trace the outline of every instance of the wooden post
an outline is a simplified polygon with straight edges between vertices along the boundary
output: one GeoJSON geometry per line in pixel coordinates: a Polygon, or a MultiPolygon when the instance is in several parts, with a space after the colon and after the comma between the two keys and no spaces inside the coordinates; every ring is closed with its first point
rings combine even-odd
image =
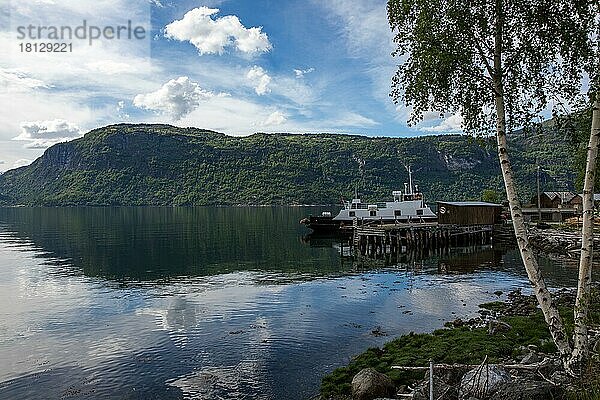
{"type": "Polygon", "coordinates": [[[375,238],[373,235],[369,235],[370,249],[370,256],[373,257],[375,256],[376,246],[375,238]]]}
{"type": "Polygon", "coordinates": [[[433,375],[434,371],[433,366],[433,362],[430,358],[429,363],[429,400],[434,400],[434,394],[433,381],[434,383],[433,375]]]}

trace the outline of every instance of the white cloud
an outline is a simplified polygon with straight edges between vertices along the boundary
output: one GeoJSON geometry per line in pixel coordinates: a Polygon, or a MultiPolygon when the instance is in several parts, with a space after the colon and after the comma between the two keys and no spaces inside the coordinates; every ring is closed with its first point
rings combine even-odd
{"type": "Polygon", "coordinates": [[[28,142],[25,145],[26,148],[41,149],[47,148],[57,143],[73,139],[81,136],[83,131],[76,125],[61,119],[42,121],[25,122],[21,123],[21,134],[12,140],[28,142]]]}
{"type": "Polygon", "coordinates": [[[286,122],[288,120],[287,119],[284,114],[280,111],[275,111],[269,115],[261,124],[263,126],[275,126],[280,125],[286,122]]]}
{"type": "Polygon", "coordinates": [[[183,19],[174,21],[165,27],[165,37],[181,41],[188,41],[196,47],[201,55],[206,54],[222,54],[226,47],[233,46],[239,51],[245,53],[257,53],[268,52],[272,47],[266,33],[262,32],[262,27],[256,27],[248,28],[244,27],[237,16],[230,15],[213,19],[212,16],[218,13],[220,9],[204,7],[204,6],[189,11],[184,15],[183,19]]]}
{"type": "MultiPolygon", "coordinates": [[[[134,1],[126,0],[108,0],[94,3],[92,8],[88,1],[74,0],[46,1],[34,0],[12,1],[5,11],[10,11],[10,24],[0,24],[0,105],[0,144],[0,159],[4,159],[6,163],[3,167],[10,167],[16,159],[33,159],[42,154],[43,148],[27,149],[47,144],[33,141],[16,141],[10,140],[22,131],[21,121],[50,121],[63,118],[85,130],[122,120],[115,112],[115,105],[119,99],[132,99],[136,94],[153,91],[173,76],[165,71],[167,64],[150,56],[150,6],[147,0],[134,1]],[[129,18],[134,26],[145,26],[147,40],[98,40],[90,47],[85,40],[73,40],[72,52],[58,54],[46,53],[21,53],[15,41],[15,27],[32,24],[43,26],[51,25],[76,27],[86,20],[88,25],[111,26],[126,24],[129,18]]],[[[162,1],[166,5],[171,1],[162,1]]]]}
{"type": "Polygon", "coordinates": [[[425,127],[420,128],[421,130],[430,132],[449,133],[458,133],[463,131],[461,126],[463,121],[462,117],[458,112],[444,119],[438,124],[433,126],[425,127]]]}
{"type": "Polygon", "coordinates": [[[134,72],[132,65],[130,63],[120,62],[116,62],[112,60],[99,60],[91,63],[87,63],[86,66],[90,71],[105,74],[111,75],[116,74],[129,73],[134,72]]]}
{"type": "Polygon", "coordinates": [[[253,66],[248,72],[246,76],[252,83],[256,93],[259,95],[263,95],[270,92],[272,90],[268,87],[271,81],[271,77],[259,66],[253,66]]]}
{"type": "Polygon", "coordinates": [[[89,2],[78,0],[21,0],[17,2],[12,2],[11,7],[12,14],[20,14],[25,16],[42,17],[40,20],[46,22],[52,21],[54,17],[58,16],[64,19],[74,14],[88,17],[98,18],[112,17],[114,21],[115,15],[125,15],[129,11],[133,21],[141,20],[139,16],[148,17],[149,10],[148,3],[144,1],[116,0],[105,0],[95,3],[91,7],[89,2]]]}
{"type": "MultiPolygon", "coordinates": [[[[181,75],[193,76],[197,81],[211,83],[204,85],[211,88],[230,88],[236,97],[246,97],[248,94],[240,88],[250,87],[254,90],[257,85],[246,76],[253,65],[224,63],[222,59],[217,57],[203,59],[202,68],[198,68],[195,62],[184,63],[179,70],[181,75]]],[[[275,75],[270,72],[264,71],[270,76],[270,81],[267,87],[274,96],[279,104],[283,104],[287,107],[307,109],[314,106],[320,99],[323,81],[314,82],[309,85],[305,79],[296,79],[294,75],[287,73],[280,75],[275,75]]]]}
{"type": "MultiPolygon", "coordinates": [[[[447,116],[439,112],[431,111],[425,111],[422,116],[422,121],[425,122],[432,122],[434,121],[439,122],[440,118],[444,118],[447,116]]],[[[401,107],[399,106],[398,105],[397,109],[401,107]]]]}
{"type": "Polygon", "coordinates": [[[42,143],[35,143],[31,140],[23,141],[12,140],[14,137],[20,134],[22,130],[21,123],[25,121],[50,121],[58,119],[64,119],[86,130],[98,127],[104,121],[114,122],[114,104],[111,110],[97,107],[92,108],[87,104],[86,97],[75,92],[50,91],[33,89],[28,91],[21,92],[7,93],[0,90],[0,103],[5,106],[0,108],[0,144],[0,158],[5,159],[9,167],[15,159],[32,159],[42,154],[45,144],[42,148],[42,143]]]}
{"type": "Polygon", "coordinates": [[[336,118],[329,123],[334,126],[355,127],[370,127],[374,126],[379,125],[379,123],[370,118],[364,116],[354,112],[344,112],[336,118]]]}
{"type": "Polygon", "coordinates": [[[179,120],[196,109],[200,104],[200,102],[216,96],[213,92],[207,91],[201,88],[198,83],[193,81],[188,77],[180,77],[169,81],[156,91],[145,94],[139,94],[135,96],[133,103],[136,107],[151,110],[169,115],[175,120],[179,120]]]}
{"type": "Polygon", "coordinates": [[[31,24],[45,26],[69,26],[73,28],[81,26],[84,20],[88,25],[117,27],[123,24],[119,16],[127,16],[125,23],[130,19],[134,27],[141,26],[146,30],[145,38],[140,40],[129,40],[125,38],[118,40],[99,39],[90,46],[86,40],[72,39],[72,49],[58,56],[54,53],[34,53],[20,52],[15,41],[15,31],[4,30],[0,26],[0,56],[3,66],[17,69],[28,77],[36,79],[43,82],[55,91],[66,89],[70,91],[80,90],[81,94],[88,93],[88,97],[95,97],[89,95],[90,91],[101,92],[103,96],[110,97],[116,92],[127,92],[130,97],[132,89],[140,93],[147,82],[160,71],[158,63],[153,63],[150,53],[150,7],[148,1],[108,0],[95,3],[91,8],[89,2],[78,0],[67,0],[55,1],[55,5],[34,0],[21,0],[10,3],[12,27],[31,24]],[[110,75],[109,81],[105,75],[110,75]]]}
{"type": "Polygon", "coordinates": [[[125,102],[123,101],[119,101],[117,104],[117,115],[122,119],[130,119],[130,115],[125,111],[125,102]]]}
{"type": "MultiPolygon", "coordinates": [[[[347,133],[349,128],[364,129],[379,125],[378,122],[355,112],[327,113],[316,118],[300,121],[293,118],[300,112],[294,107],[289,107],[283,104],[278,109],[262,104],[257,98],[251,99],[219,95],[205,101],[202,105],[180,120],[172,123],[178,126],[184,127],[191,126],[208,129],[234,136],[243,136],[252,134],[258,131],[268,132],[276,130],[292,133],[320,133],[324,132],[339,133],[347,133]],[[281,121],[280,125],[275,124],[281,121]],[[281,117],[285,118],[284,122],[281,117]]],[[[153,118],[145,118],[144,121],[148,123],[164,123],[164,119],[157,115],[153,118]]]]}
{"type": "Polygon", "coordinates": [[[0,165],[6,164],[5,163],[5,161],[1,160],[0,161],[0,165]]]}
{"type": "Polygon", "coordinates": [[[311,67],[312,68],[304,69],[306,70],[298,69],[294,69],[294,72],[296,76],[296,78],[301,78],[305,75],[309,73],[311,73],[315,71],[315,69],[311,67]]]}
{"type": "Polygon", "coordinates": [[[41,80],[32,78],[28,76],[24,73],[20,71],[10,69],[0,68],[0,87],[7,91],[18,91],[41,88],[47,88],[48,86],[41,80]]]}
{"type": "Polygon", "coordinates": [[[393,35],[389,27],[387,17],[385,0],[330,0],[326,1],[312,0],[313,4],[323,7],[332,24],[337,27],[346,41],[346,47],[350,57],[362,60],[363,72],[369,76],[372,83],[372,95],[387,107],[390,111],[395,108],[389,96],[391,80],[397,68],[397,61],[390,54],[395,48],[393,41],[393,35]]]}
{"type": "Polygon", "coordinates": [[[17,168],[29,165],[30,164],[34,161],[33,160],[27,159],[17,159],[13,164],[13,168],[17,168]]]}
{"type": "Polygon", "coordinates": [[[175,123],[180,126],[192,126],[209,129],[235,136],[246,135],[253,134],[256,130],[257,121],[265,120],[272,110],[266,110],[264,106],[248,100],[227,96],[216,96],[208,101],[181,120],[175,123]]]}

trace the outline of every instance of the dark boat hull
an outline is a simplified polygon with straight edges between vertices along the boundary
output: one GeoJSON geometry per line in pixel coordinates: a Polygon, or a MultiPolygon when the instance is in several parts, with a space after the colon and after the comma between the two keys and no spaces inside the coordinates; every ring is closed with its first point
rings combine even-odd
{"type": "Polygon", "coordinates": [[[334,221],[332,216],[311,216],[300,221],[314,231],[316,232],[331,233],[337,232],[340,230],[341,224],[339,221],[334,221]]]}

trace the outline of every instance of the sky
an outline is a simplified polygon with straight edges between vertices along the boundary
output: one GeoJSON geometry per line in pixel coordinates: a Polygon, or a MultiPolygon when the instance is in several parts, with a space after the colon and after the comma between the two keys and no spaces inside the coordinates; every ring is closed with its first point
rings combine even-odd
{"type": "Polygon", "coordinates": [[[421,125],[407,127],[408,111],[402,104],[396,105],[389,96],[391,80],[399,61],[391,56],[394,46],[386,15],[386,1],[380,0],[0,0],[0,172],[27,164],[41,155],[45,149],[56,143],[77,138],[92,129],[114,123],[166,123],[183,127],[192,126],[240,136],[261,132],[319,133],[326,132],[401,137],[460,131],[460,117],[428,115],[421,125]],[[26,51],[44,43],[71,45],[65,52],[26,51]]]}

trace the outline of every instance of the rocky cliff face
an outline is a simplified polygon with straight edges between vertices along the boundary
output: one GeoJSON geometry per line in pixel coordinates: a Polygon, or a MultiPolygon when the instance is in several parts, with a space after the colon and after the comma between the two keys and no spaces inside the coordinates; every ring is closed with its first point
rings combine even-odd
{"type": "Polygon", "coordinates": [[[466,158],[456,157],[451,154],[440,154],[442,159],[447,169],[451,171],[471,170],[484,163],[484,159],[488,160],[491,158],[489,154],[485,154],[483,159],[481,158],[466,158]]]}
{"type": "Polygon", "coordinates": [[[76,146],[72,143],[60,143],[48,149],[36,162],[40,162],[40,167],[53,168],[67,170],[81,168],[85,168],[85,162],[77,151],[76,146]]]}
{"type": "MultiPolygon", "coordinates": [[[[53,205],[183,205],[234,204],[313,204],[338,203],[341,197],[350,197],[357,186],[366,200],[376,201],[388,198],[392,189],[402,189],[407,177],[404,165],[412,165],[416,182],[429,200],[478,199],[483,189],[503,190],[493,144],[484,140],[478,143],[464,136],[448,135],[401,139],[395,138],[372,138],[344,135],[321,135],[257,134],[242,138],[191,128],[179,128],[166,125],[130,125],[120,124],[97,129],[74,141],[55,145],[29,166],[6,172],[0,178],[0,202],[7,204],[53,205]]],[[[571,189],[575,170],[567,141],[555,135],[545,135],[537,141],[530,136],[512,135],[513,166],[523,193],[528,196],[535,181],[536,159],[550,170],[545,182],[546,190],[571,189]]]]}

